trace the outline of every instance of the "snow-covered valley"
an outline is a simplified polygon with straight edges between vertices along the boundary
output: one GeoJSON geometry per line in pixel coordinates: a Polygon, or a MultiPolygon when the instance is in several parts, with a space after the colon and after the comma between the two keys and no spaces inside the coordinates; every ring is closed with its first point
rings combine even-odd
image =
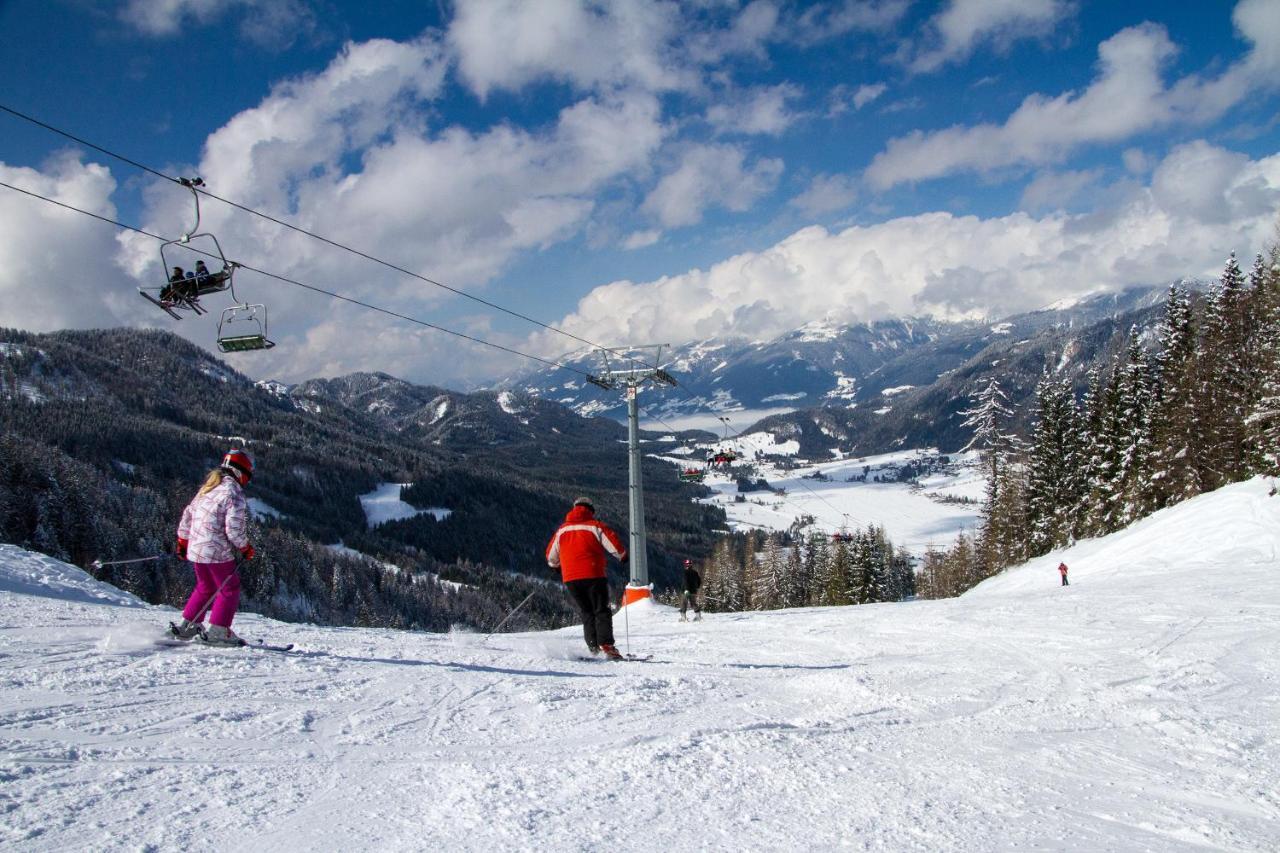
{"type": "Polygon", "coordinates": [[[0,845],[9,850],[119,849],[566,850],[806,850],[845,847],[887,850],[1274,850],[1280,838],[1280,501],[1257,479],[1196,498],[1113,535],[1033,560],[953,600],[721,615],[684,624],[666,607],[629,608],[614,621],[621,643],[655,658],[638,664],[580,660],[577,630],[481,637],[290,625],[244,614],[235,623],[242,634],[298,642],[295,653],[152,646],[150,639],[175,613],[139,603],[49,558],[0,545],[0,845]],[[1058,586],[1058,560],[1069,563],[1072,586],[1058,586]]]}

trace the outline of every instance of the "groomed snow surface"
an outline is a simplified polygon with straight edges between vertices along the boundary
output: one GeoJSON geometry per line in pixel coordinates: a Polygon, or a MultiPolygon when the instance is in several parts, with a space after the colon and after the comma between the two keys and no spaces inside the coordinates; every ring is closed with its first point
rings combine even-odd
{"type": "Polygon", "coordinates": [[[1280,501],[1256,480],[1197,498],[1114,535],[1031,561],[954,600],[725,615],[684,625],[670,609],[648,605],[615,619],[619,640],[655,657],[647,663],[580,662],[577,629],[483,638],[296,626],[245,615],[235,624],[246,636],[297,641],[297,653],[151,646],[149,639],[174,613],[137,603],[48,558],[0,546],[0,848],[7,850],[831,850],[1275,850],[1280,842],[1280,501]],[[1055,566],[1068,562],[1072,586],[1061,588],[1055,566]]]}

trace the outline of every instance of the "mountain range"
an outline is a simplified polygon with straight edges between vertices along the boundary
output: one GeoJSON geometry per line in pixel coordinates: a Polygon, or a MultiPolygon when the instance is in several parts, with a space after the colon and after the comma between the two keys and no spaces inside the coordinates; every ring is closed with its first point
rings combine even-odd
{"type": "MultiPolygon", "coordinates": [[[[641,417],[651,426],[686,423],[694,413],[704,413],[703,426],[722,415],[730,418],[734,433],[770,432],[780,441],[799,439],[801,455],[819,458],[833,451],[863,454],[887,452],[904,447],[936,446],[955,450],[969,438],[956,415],[991,377],[999,378],[1012,405],[1023,409],[1043,371],[1067,372],[1082,390],[1089,369],[1108,358],[1132,325],[1148,330],[1159,318],[1167,288],[1133,288],[1123,292],[1100,294],[993,321],[945,321],[927,318],[892,319],[857,325],[818,320],[770,341],[714,339],[674,346],[663,359],[665,368],[679,380],[679,388],[645,394],[641,417]]],[[[557,401],[582,414],[622,418],[626,412],[620,395],[606,392],[561,369],[548,368],[505,382],[505,386],[557,401]]],[[[605,364],[598,353],[578,350],[561,361],[582,371],[599,372],[605,364]]],[[[1201,283],[1183,281],[1178,286],[1198,291],[1201,283]]]]}

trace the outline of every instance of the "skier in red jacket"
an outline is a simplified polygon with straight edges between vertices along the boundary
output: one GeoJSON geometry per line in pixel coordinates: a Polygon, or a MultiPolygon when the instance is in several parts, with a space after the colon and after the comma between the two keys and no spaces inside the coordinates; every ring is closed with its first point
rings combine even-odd
{"type": "Polygon", "coordinates": [[[1068,578],[1068,568],[1065,562],[1060,562],[1058,569],[1061,577],[1061,585],[1065,586],[1069,585],[1068,578]]]}
{"type": "Polygon", "coordinates": [[[621,562],[626,561],[627,553],[618,534],[595,518],[593,502],[588,498],[577,498],[572,508],[547,547],[546,556],[549,566],[561,569],[562,579],[582,613],[584,638],[591,653],[604,652],[610,659],[622,659],[621,655],[615,647],[606,570],[606,555],[611,554],[621,562]]]}

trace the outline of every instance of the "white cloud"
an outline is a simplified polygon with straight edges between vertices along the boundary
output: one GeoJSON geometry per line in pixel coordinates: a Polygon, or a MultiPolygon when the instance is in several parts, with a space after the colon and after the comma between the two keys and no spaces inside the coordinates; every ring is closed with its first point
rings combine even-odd
{"type": "Polygon", "coordinates": [[[1151,170],[1152,166],[1151,158],[1146,152],[1139,148],[1128,148],[1122,154],[1122,161],[1126,170],[1131,173],[1137,175],[1145,174],[1151,170]]]}
{"type": "Polygon", "coordinates": [[[259,46],[287,47],[299,36],[314,33],[318,24],[314,12],[300,0],[128,0],[120,11],[120,19],[144,34],[153,37],[173,37],[193,25],[207,25],[236,10],[243,13],[240,26],[241,34],[259,46]]]}
{"type": "Polygon", "coordinates": [[[652,92],[692,86],[694,82],[670,44],[681,31],[679,7],[673,3],[644,0],[617,0],[613,2],[580,2],[576,0],[478,0],[458,5],[446,38],[456,56],[461,79],[483,99],[494,89],[516,90],[539,79],[547,78],[567,82],[582,90],[636,85],[652,92]]]}
{"type": "Polygon", "coordinates": [[[844,0],[836,3],[804,3],[804,11],[793,21],[786,23],[786,29],[791,39],[803,45],[811,45],[853,32],[881,32],[889,30],[903,17],[910,5],[909,0],[844,0]]]}
{"type": "Polygon", "coordinates": [[[833,175],[821,174],[814,177],[805,191],[790,200],[789,204],[796,207],[808,216],[815,217],[847,208],[857,199],[858,193],[856,181],[848,175],[833,175]]]}
{"type": "MultiPolygon", "coordinates": [[[[601,193],[637,172],[647,174],[649,161],[666,136],[656,97],[632,92],[584,99],[562,110],[547,126],[529,131],[502,124],[481,132],[426,125],[424,105],[439,94],[446,68],[442,47],[429,35],[405,44],[382,40],[347,45],[323,72],[282,83],[258,106],[240,113],[208,138],[200,164],[193,168],[217,194],[274,215],[464,291],[481,287],[504,269],[518,253],[542,248],[582,232],[601,193]]],[[[230,258],[418,317],[434,317],[442,301],[456,299],[446,291],[213,202],[205,202],[205,227],[217,235],[230,258]]],[[[253,363],[299,371],[306,357],[333,345],[328,362],[370,365],[365,337],[314,332],[357,309],[243,271],[235,280],[238,296],[269,303],[274,336],[283,345],[253,363]]],[[[190,196],[166,183],[147,188],[146,221],[150,229],[171,236],[190,225],[190,196]]],[[[159,273],[154,244],[133,234],[121,237],[120,263],[141,281],[152,281],[159,273]]],[[[424,351],[416,377],[427,369],[438,382],[469,374],[473,359],[439,359],[424,351]]],[[[383,317],[376,322],[393,327],[398,321],[383,317]]]]}
{"type": "Polygon", "coordinates": [[[1039,95],[1028,97],[1003,125],[985,124],[972,127],[957,126],[933,133],[916,132],[889,141],[886,150],[875,156],[865,175],[880,190],[904,182],[937,177],[961,170],[990,170],[1007,166],[1052,162],[1083,143],[1121,140],[1172,119],[1159,71],[1175,50],[1161,26],[1145,25],[1124,30],[1100,45],[1100,74],[1087,90],[1075,96],[1068,94],[1049,99],[1039,95]]]}
{"type": "Polygon", "coordinates": [[[627,236],[622,243],[622,247],[627,250],[635,250],[656,244],[662,236],[662,231],[655,229],[651,229],[634,232],[627,236]]]}
{"type": "Polygon", "coordinates": [[[744,93],[737,99],[729,102],[716,104],[708,109],[707,118],[720,134],[728,135],[732,134],[747,135],[753,134],[778,135],[784,132],[799,118],[799,114],[791,111],[787,102],[797,100],[803,93],[800,87],[787,83],[774,86],[755,88],[744,93]]]}
{"type": "MultiPolygon", "coordinates": [[[[710,267],[643,283],[619,281],[592,290],[558,326],[602,340],[688,340],[731,334],[764,339],[825,316],[852,322],[899,314],[927,313],[939,316],[998,315],[1035,308],[1060,298],[1136,284],[1160,284],[1184,275],[1213,276],[1219,272],[1222,259],[1231,249],[1245,255],[1261,249],[1273,236],[1275,211],[1280,204],[1280,154],[1256,161],[1200,142],[1177,149],[1160,165],[1151,188],[1134,188],[1087,215],[1050,214],[1038,218],[1022,213],[986,219],[934,212],[831,233],[817,226],[801,230],[765,251],[740,254],[710,267]],[[1198,168],[1209,175],[1200,180],[1186,180],[1198,168]]],[[[564,344],[542,336],[533,341],[554,352],[564,344]]]]}
{"type": "Polygon", "coordinates": [[[846,113],[851,104],[855,110],[860,110],[880,97],[888,90],[888,86],[883,83],[859,85],[856,89],[844,84],[836,86],[829,95],[828,117],[832,117],[846,113]]]}
{"type": "Polygon", "coordinates": [[[1029,210],[1046,210],[1063,209],[1087,190],[1096,185],[1103,175],[1100,169],[1091,170],[1045,171],[1037,175],[1024,189],[1021,200],[1021,208],[1029,210]]]}
{"type": "MultiPolygon", "coordinates": [[[[0,300],[0,326],[45,331],[67,328],[89,328],[114,325],[150,310],[137,294],[128,276],[115,262],[115,227],[4,188],[0,190],[0,300]]],[[[107,168],[83,161],[74,153],[66,152],[53,156],[40,170],[0,164],[0,180],[108,218],[117,217],[111,198],[117,183],[107,168]]]]}
{"type": "Polygon", "coordinates": [[[737,212],[745,211],[753,202],[774,189],[783,169],[782,160],[761,157],[748,166],[743,148],[727,145],[696,145],[687,149],[678,168],[663,176],[644,201],[641,209],[667,228],[692,225],[701,221],[704,211],[712,207],[721,207],[737,212]]]}
{"type": "Polygon", "coordinates": [[[944,65],[965,59],[981,44],[990,44],[997,50],[1005,50],[1013,42],[1020,39],[1039,37],[1051,32],[1059,22],[1074,12],[1074,5],[1066,0],[951,0],[947,8],[934,17],[926,27],[928,34],[920,45],[913,50],[914,55],[908,64],[910,70],[919,73],[934,71],[944,65]]]}
{"type": "Polygon", "coordinates": [[[919,131],[890,140],[865,171],[869,183],[882,190],[902,183],[939,177],[961,171],[989,171],[1011,166],[1041,165],[1060,161],[1070,152],[1085,144],[1118,142],[1143,132],[1175,124],[1202,124],[1218,118],[1242,100],[1254,87],[1277,86],[1280,52],[1264,40],[1277,36],[1280,0],[1243,0],[1233,17],[1242,37],[1253,45],[1248,55],[1215,78],[1187,77],[1166,88],[1160,72],[1177,51],[1163,27],[1148,23],[1121,31],[1099,45],[1099,74],[1085,91],[1052,97],[1030,95],[1004,123],[958,126],[928,133],[919,131]]]}

